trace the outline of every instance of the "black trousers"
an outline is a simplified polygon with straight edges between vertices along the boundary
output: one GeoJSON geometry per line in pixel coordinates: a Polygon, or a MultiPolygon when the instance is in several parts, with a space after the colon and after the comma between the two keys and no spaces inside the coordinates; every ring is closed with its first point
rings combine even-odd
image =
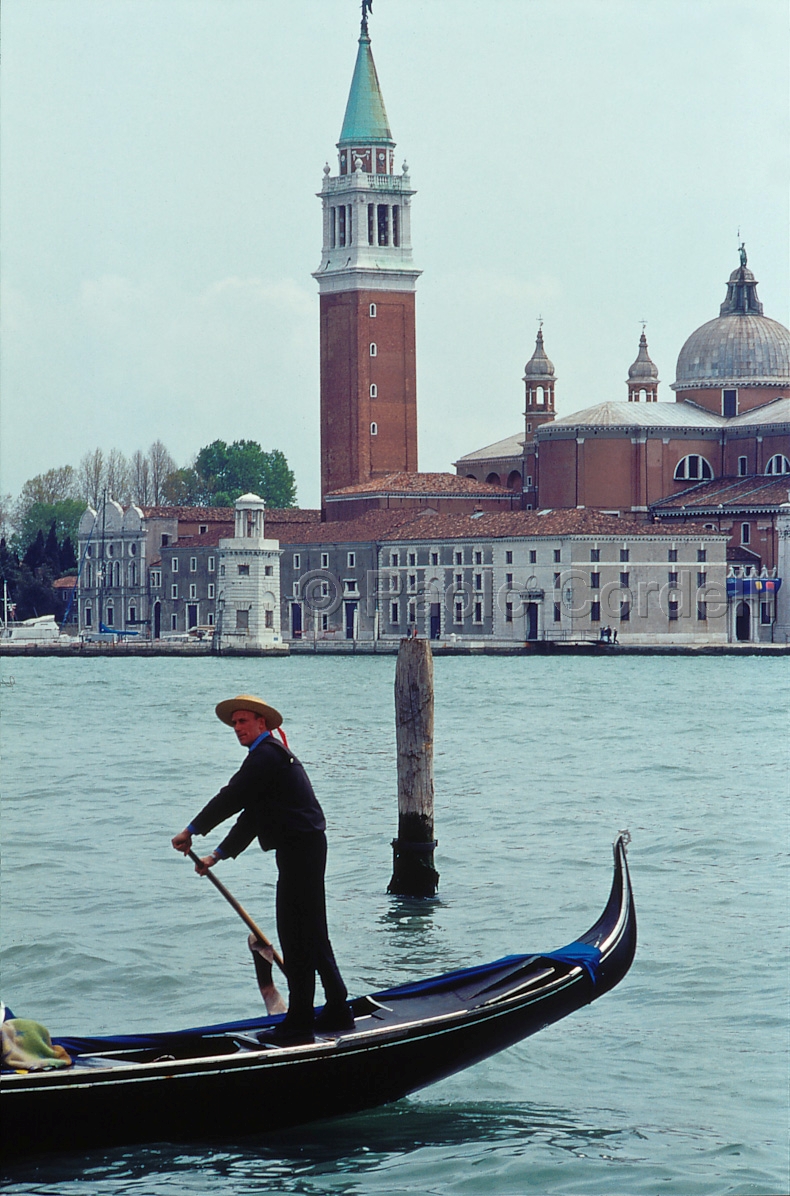
{"type": "Polygon", "coordinates": [[[339,971],[328,935],[324,881],[327,849],[326,836],[322,831],[301,836],[295,841],[277,849],[276,858],[278,873],[276,896],[277,925],[289,990],[288,1022],[298,1028],[312,1026],[316,972],[320,977],[328,1004],[342,1004],[347,999],[347,990],[339,971]]]}

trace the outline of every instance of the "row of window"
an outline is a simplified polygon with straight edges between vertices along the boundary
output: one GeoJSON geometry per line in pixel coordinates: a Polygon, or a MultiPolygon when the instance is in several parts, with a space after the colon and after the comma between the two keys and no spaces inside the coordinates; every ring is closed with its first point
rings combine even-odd
{"type": "MultiPolygon", "coordinates": [[[[198,598],[197,585],[193,583],[189,585],[188,600],[195,600],[198,598]]],[[[171,583],[171,599],[179,599],[179,587],[178,583],[171,583]]],[[[207,599],[212,601],[215,597],[215,584],[209,583],[207,587],[207,599]]]]}
{"type": "MultiPolygon", "coordinates": [[[[105,545],[106,555],[111,558],[116,555],[116,548],[119,556],[123,554],[123,544],[116,545],[112,542],[105,545]]],[[[94,549],[99,549],[98,545],[89,544],[86,549],[85,554],[88,559],[94,557],[94,549]]],[[[131,556],[137,556],[137,544],[133,542],[128,544],[128,554],[131,556]]]]}
{"type": "MultiPolygon", "coordinates": [[[[674,473],[674,479],[680,481],[703,481],[712,480],[714,475],[711,465],[704,457],[698,454],[691,454],[679,460],[674,473]]],[[[790,459],[783,454],[774,454],[769,460],[765,469],[765,476],[782,476],[790,474],[790,459]]],[[[748,457],[739,455],[738,462],[738,476],[748,476],[748,457]]]]}
{"type": "MultiPolygon", "coordinates": [[[[418,552],[410,551],[403,554],[395,551],[390,553],[389,567],[396,568],[403,566],[414,567],[418,566],[418,552]]],[[[484,552],[480,550],[472,550],[471,559],[467,564],[482,565],[484,561],[484,552]]],[[[464,550],[455,550],[453,554],[453,564],[457,566],[464,564],[464,550]]],[[[356,552],[350,550],[346,555],[347,568],[356,568],[356,552]]],[[[434,566],[440,565],[440,553],[436,551],[429,551],[429,565],[434,566]]],[[[330,569],[330,553],[322,551],[320,559],[322,569],[330,569]]],[[[619,551],[619,561],[624,562],[630,561],[630,549],[622,547],[619,551]]],[[[293,570],[299,571],[302,565],[300,553],[294,553],[292,558],[293,570]]],[[[590,553],[590,562],[597,562],[601,560],[599,548],[591,548],[590,553]]],[[[678,561],[678,550],[673,548],[668,550],[668,562],[678,561]]],[[[707,550],[702,548],[697,550],[697,562],[706,562],[707,550]]],[[[562,559],[562,549],[553,549],[553,562],[560,563],[562,559]]],[[[505,550],[505,564],[513,564],[513,550],[505,550]]],[[[537,563],[537,550],[531,549],[529,553],[529,564],[537,563]]],[[[749,524],[743,524],[744,528],[748,528],[749,524]]]]}
{"type": "MultiPolygon", "coordinates": [[[[198,568],[198,558],[192,555],[189,559],[189,572],[197,572],[198,568]]],[[[207,559],[207,572],[216,572],[215,557],[210,555],[207,559]]],[[[171,571],[175,573],[179,572],[179,557],[172,557],[171,562],[171,571]]]]}

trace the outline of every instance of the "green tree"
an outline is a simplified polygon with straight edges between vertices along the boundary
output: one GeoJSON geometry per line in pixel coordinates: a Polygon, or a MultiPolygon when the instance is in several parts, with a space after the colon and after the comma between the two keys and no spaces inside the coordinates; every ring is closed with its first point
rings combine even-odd
{"type": "Polygon", "coordinates": [[[194,469],[202,479],[211,505],[231,506],[241,494],[252,492],[263,498],[269,507],[278,509],[296,506],[296,488],[295,479],[281,450],[264,451],[258,443],[247,440],[236,441],[230,445],[220,439],[199,450],[194,469]]]}
{"type": "Polygon", "coordinates": [[[17,535],[14,539],[14,546],[21,555],[25,553],[40,531],[46,534],[54,522],[58,541],[62,542],[67,537],[76,543],[77,539],[79,521],[85,509],[85,502],[72,498],[50,503],[34,502],[28,507],[23,516],[17,535]]]}
{"type": "Polygon", "coordinates": [[[199,475],[194,467],[186,467],[169,473],[162,487],[162,499],[165,504],[176,506],[201,506],[210,504],[211,495],[207,492],[205,480],[199,475]]]}

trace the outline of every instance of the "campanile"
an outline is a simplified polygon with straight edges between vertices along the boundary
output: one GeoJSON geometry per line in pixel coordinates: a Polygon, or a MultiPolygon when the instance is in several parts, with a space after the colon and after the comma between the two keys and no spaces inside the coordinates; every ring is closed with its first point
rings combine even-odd
{"type": "Polygon", "coordinates": [[[415,284],[420,272],[413,267],[410,222],[412,191],[406,161],[397,175],[394,170],[395,150],[371,49],[367,4],[363,4],[363,15],[356,62],[339,142],[337,176],[326,165],[320,197],[323,209],[323,249],[320,267],[315,273],[320,295],[321,395],[321,495],[393,472],[417,472],[415,328],[415,284]]]}

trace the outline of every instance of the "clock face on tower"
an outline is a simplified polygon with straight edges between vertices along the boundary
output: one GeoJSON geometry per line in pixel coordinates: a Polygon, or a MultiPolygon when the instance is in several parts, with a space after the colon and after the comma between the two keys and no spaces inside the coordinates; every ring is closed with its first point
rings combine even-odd
{"type": "Polygon", "coordinates": [[[381,149],[377,151],[376,159],[377,163],[377,173],[386,173],[386,151],[381,149]]]}

